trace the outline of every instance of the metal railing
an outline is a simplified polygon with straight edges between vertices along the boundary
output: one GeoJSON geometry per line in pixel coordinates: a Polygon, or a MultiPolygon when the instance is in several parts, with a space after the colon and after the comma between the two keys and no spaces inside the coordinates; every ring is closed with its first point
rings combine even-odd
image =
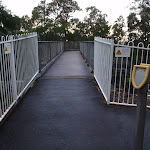
{"type": "Polygon", "coordinates": [[[25,34],[21,35],[11,36],[2,37],[0,43],[0,95],[0,121],[3,119],[8,112],[15,104],[20,97],[29,86],[36,77],[39,72],[38,50],[38,46],[37,33],[32,33],[28,34],[25,34]]]}
{"type": "MultiPolygon", "coordinates": [[[[116,45],[112,39],[95,38],[94,55],[94,75],[99,86],[108,104],[115,104],[119,105],[136,106],[137,104],[137,92],[133,87],[131,81],[132,72],[134,64],[135,65],[139,65],[142,63],[150,63],[150,45],[149,45],[145,48],[143,43],[140,42],[136,47],[133,42],[129,42],[125,44],[124,42],[120,42],[120,40],[116,45]],[[116,57],[115,54],[115,47],[124,48],[129,49],[129,56],[122,56],[116,57]]],[[[148,107],[150,107],[150,98],[148,95],[148,107]]]]}
{"type": "Polygon", "coordinates": [[[105,98],[108,104],[110,103],[110,96],[111,82],[112,72],[113,54],[113,48],[114,48],[113,44],[113,40],[111,39],[105,39],[96,37],[94,41],[94,76],[105,98]]]}
{"type": "Polygon", "coordinates": [[[64,44],[64,48],[65,46],[64,50],[67,51],[79,51],[80,47],[80,42],[78,41],[66,41],[64,44]]]}
{"type": "Polygon", "coordinates": [[[39,41],[38,44],[39,58],[39,62],[40,70],[41,70],[46,66],[54,59],[62,52],[64,51],[64,42],[58,41],[60,42],[52,41],[39,41]]]}
{"type": "MultiPolygon", "coordinates": [[[[10,36],[2,37],[0,43],[0,122],[6,115],[9,111],[15,104],[25,91],[30,87],[31,83],[36,79],[39,72],[39,67],[41,71],[42,70],[52,63],[55,59],[59,57],[64,50],[64,42],[38,42],[36,33],[32,33],[28,34],[14,36],[10,36]]],[[[137,94],[136,90],[132,87],[131,80],[132,70],[134,65],[138,65],[141,63],[150,63],[150,44],[146,49],[143,43],[139,43],[136,47],[133,42],[124,43],[120,42],[115,44],[113,39],[105,39],[96,37],[94,42],[80,42],[80,49],[81,53],[86,60],[91,66],[94,70],[94,76],[108,104],[126,105],[131,106],[136,106],[137,100],[137,94]],[[115,57],[115,47],[124,47],[130,49],[130,57],[115,57]]],[[[148,107],[150,107],[150,99],[148,99],[148,107]]]]}
{"type": "Polygon", "coordinates": [[[85,42],[80,42],[80,51],[83,57],[86,61],[91,67],[93,70],[94,68],[94,42],[92,41],[83,41],[85,42]]]}
{"type": "MultiPolygon", "coordinates": [[[[150,45],[147,45],[149,46],[145,48],[143,43],[140,42],[136,47],[133,42],[129,42],[125,44],[124,42],[119,42],[113,46],[117,47],[124,47],[130,49],[130,57],[115,57],[115,51],[114,53],[113,60],[113,64],[112,69],[113,67],[112,75],[112,79],[111,98],[110,103],[113,104],[125,105],[132,106],[136,106],[137,104],[137,90],[134,89],[131,82],[131,79],[133,67],[135,65],[139,65],[142,63],[150,63],[150,45]]],[[[150,107],[150,100],[148,97],[148,104],[150,107]]]]}

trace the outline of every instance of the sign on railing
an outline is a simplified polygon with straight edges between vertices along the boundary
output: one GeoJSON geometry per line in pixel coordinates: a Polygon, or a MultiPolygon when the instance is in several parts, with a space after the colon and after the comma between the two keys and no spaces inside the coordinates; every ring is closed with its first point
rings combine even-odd
{"type": "Polygon", "coordinates": [[[1,37],[0,46],[0,98],[0,122],[4,117],[17,101],[19,98],[29,86],[36,77],[39,72],[38,50],[38,46],[37,33],[31,33],[27,34],[12,36],[1,37]]]}
{"type": "Polygon", "coordinates": [[[115,50],[115,57],[130,57],[130,48],[122,47],[116,47],[115,50]]]}
{"type": "MultiPolygon", "coordinates": [[[[150,63],[150,58],[149,60],[150,52],[150,45],[149,45],[145,48],[143,43],[140,42],[137,46],[134,46],[134,43],[132,42],[131,41],[125,44],[124,43],[120,41],[116,44],[114,43],[112,39],[95,38],[94,59],[94,75],[105,98],[108,103],[113,104],[121,105],[136,106],[137,104],[137,92],[133,87],[131,83],[131,79],[133,67],[135,65],[139,65],[142,63],[146,63],[146,64],[150,63]]],[[[148,99],[148,108],[150,105],[150,96],[148,99]]]]}

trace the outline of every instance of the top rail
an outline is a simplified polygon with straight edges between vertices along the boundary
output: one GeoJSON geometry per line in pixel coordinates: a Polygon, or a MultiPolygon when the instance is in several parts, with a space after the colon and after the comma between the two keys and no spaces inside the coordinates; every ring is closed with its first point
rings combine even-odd
{"type": "Polygon", "coordinates": [[[32,33],[20,35],[13,36],[15,35],[5,36],[7,37],[2,36],[1,39],[0,44],[3,44],[7,42],[11,42],[20,41],[25,39],[29,39],[32,38],[37,37],[37,33],[33,32],[35,33],[30,34],[32,33]],[[10,37],[13,37],[11,40],[10,37]]]}

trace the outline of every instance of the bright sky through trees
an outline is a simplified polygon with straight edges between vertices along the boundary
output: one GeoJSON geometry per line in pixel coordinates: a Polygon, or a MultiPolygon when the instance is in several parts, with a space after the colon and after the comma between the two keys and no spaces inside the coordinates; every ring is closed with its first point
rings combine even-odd
{"type": "MultiPolygon", "coordinates": [[[[112,24],[121,14],[126,19],[127,16],[129,15],[130,9],[129,9],[133,0],[76,0],[81,8],[83,9],[87,7],[94,6],[95,6],[104,13],[108,15],[107,20],[112,24]]],[[[37,6],[40,2],[40,0],[6,0],[2,0],[3,5],[8,7],[6,8],[11,10],[13,14],[17,15],[20,17],[27,14],[28,15],[31,17],[31,15],[33,8],[37,6]]],[[[74,14],[74,17],[79,17],[77,18],[83,19],[85,15],[86,16],[85,12],[78,12],[74,14]]],[[[47,2],[51,2],[53,0],[46,0],[47,2]]]]}

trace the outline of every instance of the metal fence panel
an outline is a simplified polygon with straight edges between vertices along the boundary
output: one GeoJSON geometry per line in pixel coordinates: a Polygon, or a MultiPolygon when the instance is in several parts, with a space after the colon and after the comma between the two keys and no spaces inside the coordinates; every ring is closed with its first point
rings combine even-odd
{"type": "Polygon", "coordinates": [[[111,39],[105,39],[96,37],[94,41],[94,76],[107,102],[109,105],[110,100],[110,96],[111,82],[112,72],[113,48],[113,40],[111,39]]]}
{"type": "Polygon", "coordinates": [[[37,33],[32,33],[28,34],[13,36],[2,37],[0,43],[0,82],[1,80],[0,87],[0,121],[2,120],[7,113],[17,101],[18,99],[28,87],[29,85],[37,75],[39,72],[38,51],[37,33]]]}
{"type": "MultiPolygon", "coordinates": [[[[114,44],[114,41],[109,39],[95,38],[94,55],[94,75],[101,90],[107,102],[107,103],[120,105],[135,106],[137,105],[137,90],[133,88],[131,81],[132,72],[134,64],[135,65],[139,65],[142,63],[150,64],[150,45],[149,45],[145,48],[143,43],[140,42],[136,47],[133,42],[129,42],[125,44],[125,42],[120,42],[120,41],[116,44],[114,44]],[[128,57],[126,56],[115,57],[115,47],[121,47],[130,49],[130,54],[128,57]]],[[[148,95],[148,106],[146,107],[150,107],[150,98],[148,95]]]]}
{"type": "Polygon", "coordinates": [[[84,42],[80,42],[80,51],[82,55],[84,58],[84,60],[85,58],[87,62],[92,68],[93,70],[94,68],[94,42],[92,41],[86,41],[84,42]]]}
{"type": "Polygon", "coordinates": [[[66,41],[64,44],[65,49],[63,50],[68,51],[79,51],[80,47],[80,42],[78,41],[66,41]]]}
{"type": "MultiPolygon", "coordinates": [[[[123,105],[136,106],[137,104],[137,92],[133,87],[131,81],[132,72],[134,64],[135,65],[139,65],[142,63],[150,63],[150,45],[146,48],[145,48],[143,43],[140,42],[136,47],[133,42],[124,43],[118,42],[119,43],[114,45],[118,47],[123,47],[130,48],[130,57],[115,57],[115,52],[114,55],[113,62],[112,81],[111,98],[110,103],[115,104],[123,105]]],[[[148,101],[148,105],[150,105],[150,98],[148,101]]]]}
{"type": "Polygon", "coordinates": [[[64,51],[64,42],[60,41],[59,42],[53,41],[40,41],[39,43],[38,41],[39,53],[39,62],[40,70],[43,68],[56,57],[59,53],[64,51]]]}

